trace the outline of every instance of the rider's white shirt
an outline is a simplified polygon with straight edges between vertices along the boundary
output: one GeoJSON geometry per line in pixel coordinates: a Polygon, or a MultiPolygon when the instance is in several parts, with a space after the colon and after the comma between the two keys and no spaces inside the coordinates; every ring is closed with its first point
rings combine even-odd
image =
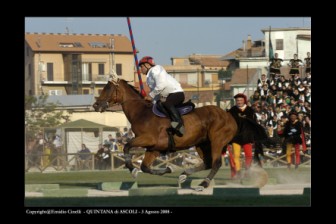
{"type": "Polygon", "coordinates": [[[146,81],[151,91],[149,94],[152,98],[154,98],[158,95],[160,94],[161,96],[166,97],[171,93],[179,92],[183,92],[183,90],[179,82],[169,74],[166,71],[162,66],[158,65],[155,65],[157,66],[153,66],[148,72],[147,75],[147,79],[146,81]]]}

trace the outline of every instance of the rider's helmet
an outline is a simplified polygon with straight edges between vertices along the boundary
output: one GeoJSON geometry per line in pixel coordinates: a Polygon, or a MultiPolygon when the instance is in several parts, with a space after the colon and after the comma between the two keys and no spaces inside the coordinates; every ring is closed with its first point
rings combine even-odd
{"type": "Polygon", "coordinates": [[[148,63],[152,66],[155,66],[155,63],[153,58],[149,56],[145,56],[140,60],[139,65],[140,67],[141,64],[148,63]]]}

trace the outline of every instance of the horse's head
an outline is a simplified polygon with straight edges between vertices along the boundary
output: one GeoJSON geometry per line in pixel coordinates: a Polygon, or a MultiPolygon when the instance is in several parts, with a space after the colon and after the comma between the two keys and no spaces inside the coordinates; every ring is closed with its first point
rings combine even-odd
{"type": "Polygon", "coordinates": [[[121,103],[121,93],[118,89],[119,83],[118,85],[119,79],[110,79],[103,89],[99,97],[96,98],[96,102],[93,104],[93,108],[94,108],[96,112],[104,112],[109,106],[117,103],[121,103]]]}

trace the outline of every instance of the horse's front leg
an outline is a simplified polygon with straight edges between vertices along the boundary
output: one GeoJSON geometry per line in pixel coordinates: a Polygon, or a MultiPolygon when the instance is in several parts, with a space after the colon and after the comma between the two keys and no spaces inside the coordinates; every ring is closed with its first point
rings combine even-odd
{"type": "Polygon", "coordinates": [[[185,182],[188,176],[196,172],[198,172],[206,169],[206,166],[203,162],[194,167],[186,169],[180,174],[179,179],[180,180],[178,180],[180,184],[185,182]]]}
{"type": "Polygon", "coordinates": [[[124,150],[125,163],[126,169],[127,167],[130,171],[131,173],[135,168],[132,163],[132,156],[129,152],[132,147],[130,142],[128,143],[124,146],[123,152],[124,150]]]}
{"type": "Polygon", "coordinates": [[[155,138],[154,140],[152,136],[145,135],[144,135],[134,138],[129,142],[125,145],[123,151],[124,151],[125,163],[126,168],[128,168],[132,174],[133,177],[136,178],[139,170],[133,166],[132,161],[132,156],[130,153],[130,149],[134,147],[150,147],[155,144],[155,138]]]}
{"type": "Polygon", "coordinates": [[[145,156],[142,162],[141,166],[141,170],[146,173],[149,173],[155,175],[162,175],[168,173],[172,173],[173,171],[173,169],[169,166],[164,169],[151,169],[150,167],[158,156],[160,155],[160,152],[158,151],[146,151],[145,156]]]}

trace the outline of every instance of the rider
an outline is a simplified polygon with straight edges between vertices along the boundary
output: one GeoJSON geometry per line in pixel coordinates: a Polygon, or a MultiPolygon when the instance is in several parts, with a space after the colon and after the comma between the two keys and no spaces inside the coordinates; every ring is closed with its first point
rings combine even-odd
{"type": "Polygon", "coordinates": [[[147,79],[146,82],[150,89],[149,95],[144,98],[151,101],[153,99],[156,101],[160,102],[170,115],[171,121],[171,125],[175,130],[176,134],[180,137],[184,135],[184,130],[183,121],[180,114],[175,107],[176,106],[183,103],[185,97],[184,92],[179,82],[170,75],[166,71],[161,65],[155,65],[153,58],[149,56],[145,56],[140,60],[139,65],[142,73],[147,75],[147,79]]]}

